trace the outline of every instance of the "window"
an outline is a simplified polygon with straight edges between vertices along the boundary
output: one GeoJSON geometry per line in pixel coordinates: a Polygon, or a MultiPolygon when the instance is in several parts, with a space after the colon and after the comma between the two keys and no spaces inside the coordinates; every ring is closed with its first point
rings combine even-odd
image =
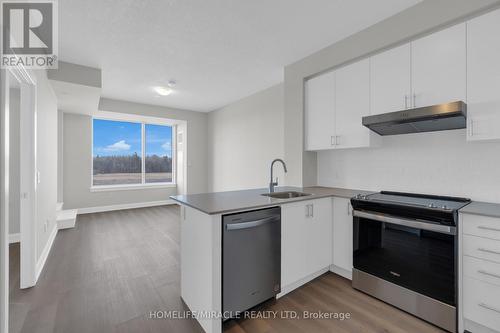
{"type": "Polygon", "coordinates": [[[93,168],[92,186],[97,187],[101,186],[155,184],[173,183],[174,178],[173,147],[173,127],[165,125],[98,119],[93,118],[93,168]]]}
{"type": "Polygon", "coordinates": [[[172,128],[167,126],[146,124],[145,127],[145,183],[172,182],[172,128]]]}

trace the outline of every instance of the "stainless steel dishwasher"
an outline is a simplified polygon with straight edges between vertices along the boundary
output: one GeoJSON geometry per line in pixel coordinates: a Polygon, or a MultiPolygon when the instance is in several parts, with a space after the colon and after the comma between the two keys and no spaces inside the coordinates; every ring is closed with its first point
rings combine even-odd
{"type": "Polygon", "coordinates": [[[222,231],[222,307],[225,314],[225,319],[229,319],[227,314],[247,310],[273,297],[280,292],[281,268],[281,207],[270,208],[223,216],[222,231]]]}

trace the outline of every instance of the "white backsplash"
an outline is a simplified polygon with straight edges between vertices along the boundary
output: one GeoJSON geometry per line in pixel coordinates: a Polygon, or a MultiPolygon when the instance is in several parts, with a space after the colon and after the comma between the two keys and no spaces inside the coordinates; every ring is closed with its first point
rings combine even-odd
{"type": "Polygon", "coordinates": [[[465,130],[449,131],[391,136],[383,137],[382,145],[378,148],[354,149],[318,152],[318,185],[378,191],[387,190],[470,197],[474,200],[500,203],[500,142],[483,142],[467,143],[465,130]]]}

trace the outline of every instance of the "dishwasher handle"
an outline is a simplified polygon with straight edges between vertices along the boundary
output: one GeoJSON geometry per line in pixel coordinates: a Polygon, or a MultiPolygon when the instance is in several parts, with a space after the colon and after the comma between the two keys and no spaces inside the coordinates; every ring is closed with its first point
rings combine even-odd
{"type": "Polygon", "coordinates": [[[257,227],[274,221],[278,221],[280,217],[278,216],[273,216],[271,217],[270,217],[253,221],[238,223],[227,224],[226,226],[226,230],[228,231],[237,230],[247,229],[257,227]]]}

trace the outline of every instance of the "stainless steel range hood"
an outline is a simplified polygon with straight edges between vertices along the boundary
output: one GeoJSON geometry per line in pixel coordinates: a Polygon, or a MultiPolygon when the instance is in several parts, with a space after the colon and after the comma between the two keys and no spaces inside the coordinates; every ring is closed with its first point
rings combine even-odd
{"type": "Polygon", "coordinates": [[[466,127],[467,107],[465,103],[460,101],[412,109],[364,117],[362,119],[362,124],[382,136],[436,131],[456,129],[461,129],[466,127]]]}

